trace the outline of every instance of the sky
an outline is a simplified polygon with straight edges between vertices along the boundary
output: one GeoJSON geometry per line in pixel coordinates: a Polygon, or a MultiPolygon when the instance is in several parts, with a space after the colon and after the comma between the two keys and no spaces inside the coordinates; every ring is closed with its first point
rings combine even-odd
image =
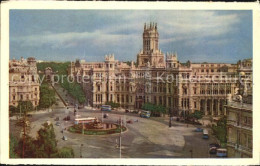
{"type": "Polygon", "coordinates": [[[136,57],[142,48],[142,36],[144,23],[155,22],[157,23],[159,35],[159,47],[163,53],[170,52],[177,52],[180,63],[189,60],[193,62],[235,63],[239,60],[247,58],[252,58],[252,12],[248,10],[231,10],[227,11],[221,10],[10,10],[10,59],[24,57],[34,57],[38,60],[51,61],[74,61],[78,59],[89,61],[104,61],[104,56],[108,54],[114,54],[116,59],[123,61],[136,61],[136,57]]]}

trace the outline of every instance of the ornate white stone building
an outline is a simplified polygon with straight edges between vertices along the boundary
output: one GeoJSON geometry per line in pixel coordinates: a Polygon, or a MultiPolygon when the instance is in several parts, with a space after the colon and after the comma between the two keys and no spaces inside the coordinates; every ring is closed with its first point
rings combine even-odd
{"type": "Polygon", "coordinates": [[[39,85],[40,87],[40,85],[37,72],[37,68],[35,58],[30,57],[26,60],[22,57],[21,60],[16,60],[14,59],[9,61],[9,106],[17,106],[19,101],[31,101],[34,107],[38,105],[39,105],[40,93],[39,85]]]}
{"type": "MultiPolygon", "coordinates": [[[[185,63],[179,63],[177,53],[166,53],[166,56],[159,48],[159,35],[156,22],[148,25],[144,24],[143,41],[143,49],[137,55],[137,62],[126,63],[115,60],[114,55],[105,55],[105,62],[81,62],[78,60],[70,65],[68,69],[68,73],[80,81],[86,94],[87,104],[96,107],[100,106],[108,101],[119,103],[122,107],[130,109],[140,109],[144,103],[149,102],[159,105],[162,105],[172,110],[174,114],[179,114],[184,111],[188,113],[197,110],[203,111],[205,115],[210,115],[214,116],[226,114],[224,108],[227,101],[228,94],[234,95],[239,82],[236,78],[241,68],[241,61],[236,64],[220,63],[193,63],[189,61],[185,63]]],[[[247,72],[252,74],[252,60],[245,60],[251,69],[247,72]]]]}

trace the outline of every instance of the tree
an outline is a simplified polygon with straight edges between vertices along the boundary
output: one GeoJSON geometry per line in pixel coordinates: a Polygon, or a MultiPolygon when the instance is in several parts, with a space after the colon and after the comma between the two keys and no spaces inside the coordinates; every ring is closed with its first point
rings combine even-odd
{"type": "MultiPolygon", "coordinates": [[[[84,91],[80,85],[79,83],[75,82],[70,82],[68,81],[68,77],[65,77],[62,82],[60,79],[60,83],[63,88],[67,90],[69,94],[81,104],[85,103],[86,101],[86,100],[85,96],[84,91]]],[[[70,81],[72,81],[71,79],[70,81]]]]}
{"type": "Polygon", "coordinates": [[[112,109],[117,108],[121,105],[118,103],[117,103],[110,101],[111,102],[106,102],[106,105],[110,105],[112,109]]]}
{"type": "Polygon", "coordinates": [[[17,158],[16,150],[18,146],[18,142],[16,138],[11,134],[9,140],[9,157],[12,158],[17,158]]]}
{"type": "Polygon", "coordinates": [[[194,111],[193,116],[197,121],[203,117],[203,112],[201,111],[195,110],[195,113],[194,111]]]}
{"type": "Polygon", "coordinates": [[[225,144],[227,141],[227,131],[226,129],[227,119],[226,117],[222,117],[217,123],[217,126],[213,125],[212,128],[213,132],[221,143],[225,144]]]}
{"type": "Polygon", "coordinates": [[[165,107],[161,105],[155,105],[151,103],[145,103],[142,107],[143,110],[151,111],[151,115],[154,116],[160,116],[162,112],[164,115],[166,112],[166,107],[165,107]]]}
{"type": "Polygon", "coordinates": [[[31,111],[34,109],[33,105],[31,101],[20,101],[19,100],[18,105],[16,110],[20,111],[21,108],[22,113],[26,112],[31,111]]]}
{"type": "Polygon", "coordinates": [[[62,148],[58,150],[58,157],[61,158],[74,158],[74,152],[72,148],[70,147],[62,147],[62,148]]]}
{"type": "Polygon", "coordinates": [[[10,114],[13,113],[19,112],[19,109],[14,106],[10,105],[12,106],[9,106],[9,112],[10,114]]]}
{"type": "Polygon", "coordinates": [[[40,87],[40,96],[39,107],[42,108],[48,108],[52,105],[55,104],[56,100],[55,96],[55,92],[54,90],[50,88],[48,84],[42,84],[40,87]]]}
{"type": "Polygon", "coordinates": [[[37,147],[38,149],[37,156],[40,157],[44,158],[48,157],[49,158],[54,156],[58,151],[57,146],[57,142],[56,137],[53,126],[52,124],[44,123],[42,128],[38,131],[38,136],[36,142],[37,147]]]}
{"type": "Polygon", "coordinates": [[[36,150],[35,141],[32,137],[28,136],[30,135],[25,135],[25,137],[23,137],[19,140],[18,147],[16,151],[17,155],[24,158],[35,158],[36,156],[37,148],[36,150]]]}

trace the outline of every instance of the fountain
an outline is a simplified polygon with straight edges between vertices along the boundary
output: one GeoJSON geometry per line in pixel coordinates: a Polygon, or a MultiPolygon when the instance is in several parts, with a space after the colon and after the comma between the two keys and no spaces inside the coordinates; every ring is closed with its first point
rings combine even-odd
{"type": "Polygon", "coordinates": [[[119,124],[113,123],[103,123],[96,118],[82,118],[80,119],[75,119],[75,124],[67,129],[71,132],[76,133],[83,133],[87,135],[100,135],[113,134],[122,132],[126,131],[126,127],[124,126],[120,126],[119,124]]]}

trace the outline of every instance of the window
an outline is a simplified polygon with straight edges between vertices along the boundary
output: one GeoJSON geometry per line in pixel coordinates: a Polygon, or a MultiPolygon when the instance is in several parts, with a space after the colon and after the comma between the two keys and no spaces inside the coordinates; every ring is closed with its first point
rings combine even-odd
{"type": "Polygon", "coordinates": [[[201,72],[204,72],[204,69],[202,69],[201,72]]]}
{"type": "Polygon", "coordinates": [[[13,100],[15,100],[15,96],[13,96],[13,100]]]}
{"type": "Polygon", "coordinates": [[[113,95],[111,93],[110,97],[110,101],[113,101],[113,95]]]}
{"type": "Polygon", "coordinates": [[[154,96],[154,104],[158,103],[157,102],[156,96],[154,96]]]}
{"type": "Polygon", "coordinates": [[[183,94],[185,94],[186,96],[187,92],[187,88],[183,88],[183,94]]]}
{"type": "Polygon", "coordinates": [[[211,69],[211,72],[214,72],[214,69],[211,69]]]}
{"type": "Polygon", "coordinates": [[[15,92],[15,89],[13,89],[13,92],[15,92]]]}
{"type": "Polygon", "coordinates": [[[110,88],[111,92],[113,89],[112,85],[110,88]]]}
{"type": "Polygon", "coordinates": [[[35,91],[37,91],[37,88],[35,88],[35,91]]]}
{"type": "Polygon", "coordinates": [[[100,91],[100,85],[98,85],[98,91],[100,91]]]}
{"type": "Polygon", "coordinates": [[[124,104],[124,95],[121,96],[121,100],[124,104]]]}
{"type": "Polygon", "coordinates": [[[119,103],[120,102],[119,95],[117,95],[117,102],[119,103]]]}
{"type": "Polygon", "coordinates": [[[20,95],[20,99],[23,100],[23,95],[20,95]]]}
{"type": "Polygon", "coordinates": [[[194,102],[194,108],[197,108],[196,102],[194,102]]]}

